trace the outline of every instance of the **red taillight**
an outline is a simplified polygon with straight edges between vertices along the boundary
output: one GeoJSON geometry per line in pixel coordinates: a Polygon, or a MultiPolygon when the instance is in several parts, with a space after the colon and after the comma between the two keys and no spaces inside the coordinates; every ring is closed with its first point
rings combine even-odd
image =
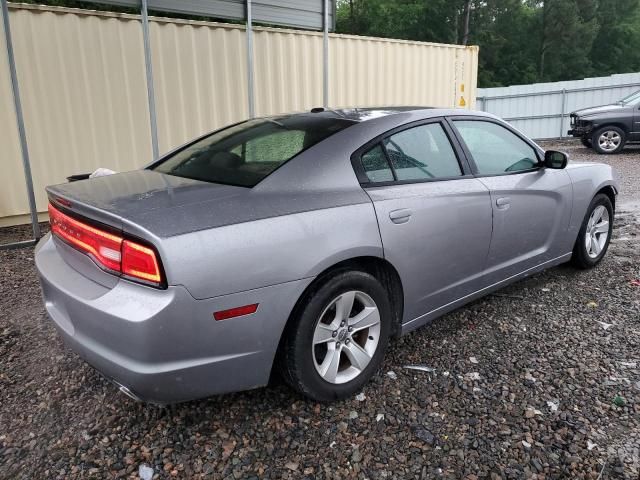
{"type": "Polygon", "coordinates": [[[48,208],[52,233],[80,251],[88,255],[101,267],[109,271],[159,286],[162,284],[162,275],[158,259],[154,250],[138,243],[125,239],[118,235],[112,234],[77,220],[63,213],[50,204],[48,208]]]}
{"type": "Polygon", "coordinates": [[[122,247],[122,265],[121,270],[123,274],[129,276],[151,282],[157,284],[161,284],[161,275],[160,270],[154,250],[144,246],[128,240],[124,240],[122,247]]]}
{"type": "Polygon", "coordinates": [[[219,321],[241,316],[252,314],[256,312],[259,304],[252,304],[233,308],[226,310],[215,312],[214,315],[215,320],[219,321]]]}
{"type": "Polygon", "coordinates": [[[76,220],[64,214],[49,204],[49,214],[52,233],[58,236],[76,248],[92,257],[96,262],[107,269],[120,272],[122,238],[118,236],[100,230],[76,220]]]}

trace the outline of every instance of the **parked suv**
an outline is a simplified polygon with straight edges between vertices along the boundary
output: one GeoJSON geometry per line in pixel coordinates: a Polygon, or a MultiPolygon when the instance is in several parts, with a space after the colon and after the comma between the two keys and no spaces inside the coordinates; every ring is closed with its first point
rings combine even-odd
{"type": "Polygon", "coordinates": [[[567,134],[581,138],[582,144],[589,148],[593,148],[597,153],[604,154],[619,153],[627,143],[640,142],[640,90],[612,104],[578,110],[570,114],[571,128],[567,134]]]}

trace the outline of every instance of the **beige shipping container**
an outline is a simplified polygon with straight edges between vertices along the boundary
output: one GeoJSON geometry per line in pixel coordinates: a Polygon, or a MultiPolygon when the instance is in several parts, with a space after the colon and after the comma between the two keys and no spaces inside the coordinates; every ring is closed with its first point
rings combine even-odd
{"type": "MultiPolygon", "coordinates": [[[[121,171],[139,168],[153,159],[140,16],[64,8],[9,4],[12,36],[38,211],[46,212],[45,185],[64,182],[68,175],[90,172],[100,167],[121,171]]],[[[160,153],[165,152],[201,134],[248,117],[246,39],[244,26],[228,24],[150,17],[150,32],[160,153]]],[[[402,105],[474,108],[479,48],[334,34],[329,35],[329,102],[332,107],[402,105]]],[[[322,33],[258,27],[254,28],[255,102],[257,116],[306,110],[323,104],[322,33]]],[[[3,172],[0,191],[0,226],[28,222],[28,209],[4,35],[0,39],[0,140],[3,172]]]]}

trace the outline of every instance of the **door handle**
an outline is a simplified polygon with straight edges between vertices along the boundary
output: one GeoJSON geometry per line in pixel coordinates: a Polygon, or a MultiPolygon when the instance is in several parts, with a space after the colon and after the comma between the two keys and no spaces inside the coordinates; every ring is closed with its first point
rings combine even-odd
{"type": "Polygon", "coordinates": [[[410,209],[400,209],[389,212],[389,217],[393,223],[400,224],[408,222],[410,218],[412,213],[410,209]]]}
{"type": "Polygon", "coordinates": [[[509,207],[510,203],[510,198],[508,197],[501,197],[496,200],[496,206],[501,209],[506,209],[509,207]]]}

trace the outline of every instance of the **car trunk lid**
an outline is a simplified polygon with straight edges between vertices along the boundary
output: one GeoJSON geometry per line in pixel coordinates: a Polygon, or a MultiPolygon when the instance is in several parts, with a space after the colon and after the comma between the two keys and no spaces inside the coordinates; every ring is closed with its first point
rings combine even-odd
{"type": "Polygon", "coordinates": [[[230,221],[229,204],[234,202],[234,198],[245,196],[251,191],[247,188],[211,183],[164,174],[148,170],[139,170],[47,187],[48,196],[53,203],[63,207],[69,212],[153,241],[155,237],[164,237],[213,226],[230,221]],[[203,221],[202,212],[196,220],[186,213],[190,211],[208,212],[207,221],[203,221]]]}

